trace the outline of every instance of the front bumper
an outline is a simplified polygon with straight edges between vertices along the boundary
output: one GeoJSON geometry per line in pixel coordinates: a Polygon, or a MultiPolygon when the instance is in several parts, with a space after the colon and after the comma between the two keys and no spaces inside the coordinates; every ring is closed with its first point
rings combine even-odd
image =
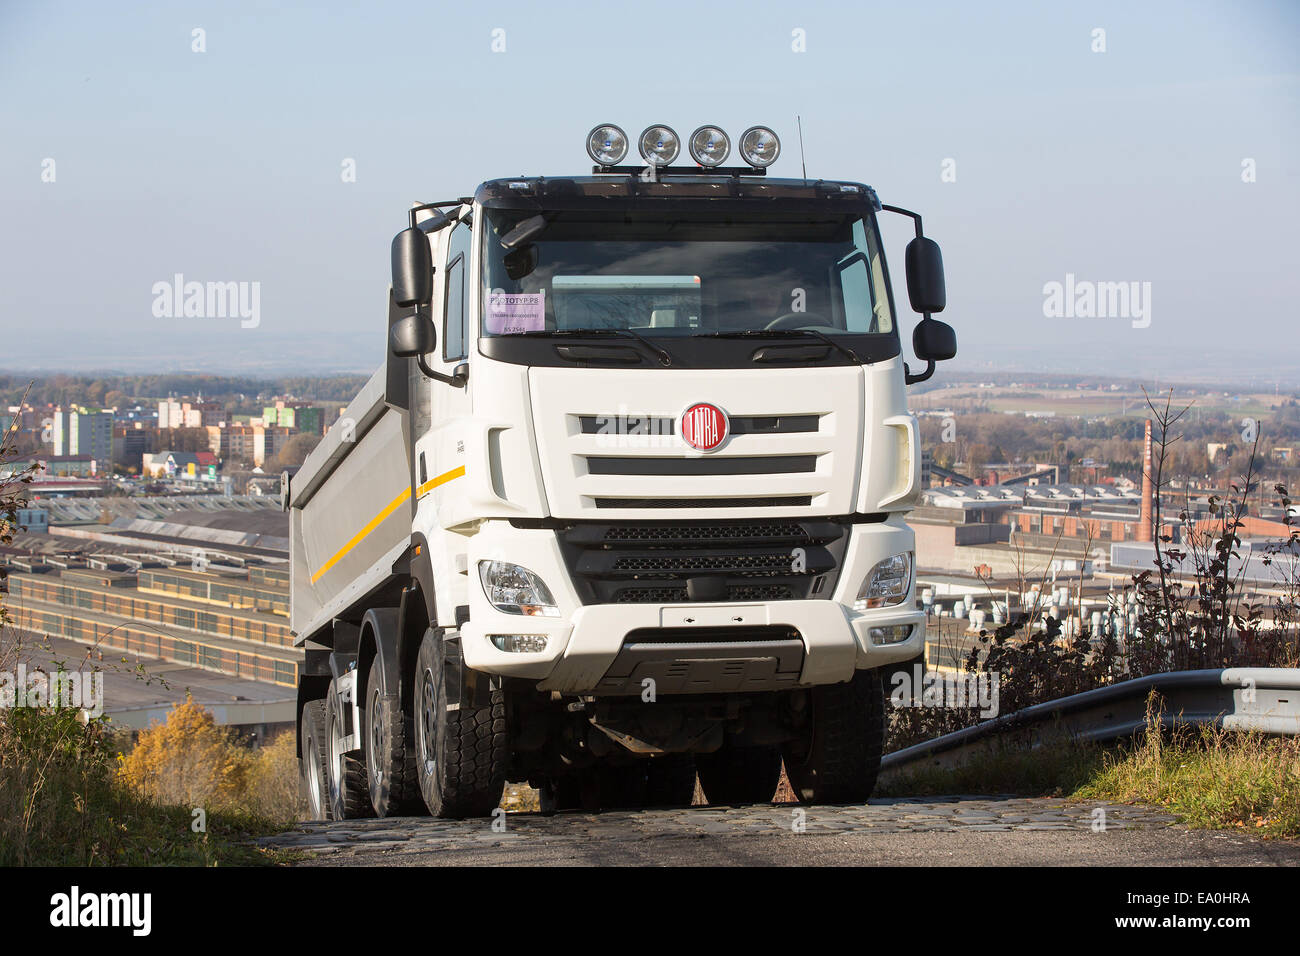
{"type": "Polygon", "coordinates": [[[571,581],[554,531],[516,528],[505,521],[490,521],[471,539],[468,564],[471,619],[460,628],[463,661],[476,671],[539,680],[539,689],[577,694],[614,693],[609,674],[631,643],[668,628],[673,644],[658,646],[699,663],[686,683],[666,687],[665,692],[715,692],[838,683],[850,679],[856,669],[874,668],[915,658],[924,651],[925,614],[915,609],[912,592],[900,605],[857,613],[851,606],[865,576],[876,562],[896,552],[913,550],[913,535],[900,516],[881,523],[853,525],[834,593],[827,599],[756,602],[643,604],[582,604],[571,581]],[[528,617],[500,612],[489,604],[476,577],[478,560],[508,560],[533,570],[549,585],[560,611],[559,617],[528,617]],[[740,657],[765,655],[761,640],[780,628],[793,633],[800,651],[792,672],[775,682],[735,671],[740,657]],[[499,651],[490,638],[500,634],[546,635],[546,649],[533,652],[499,651]],[[871,643],[870,627],[911,624],[912,632],[905,641],[884,646],[871,643]],[[712,649],[735,666],[710,669],[706,666],[712,649]]]}

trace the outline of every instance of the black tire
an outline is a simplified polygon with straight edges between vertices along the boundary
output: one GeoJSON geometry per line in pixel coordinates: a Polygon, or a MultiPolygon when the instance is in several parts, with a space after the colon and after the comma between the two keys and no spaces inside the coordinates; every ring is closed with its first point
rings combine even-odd
{"type": "Polygon", "coordinates": [[[369,666],[366,683],[365,734],[364,745],[368,792],[375,814],[379,817],[422,814],[425,810],[420,790],[414,750],[414,727],[408,701],[383,695],[380,660],[377,655],[369,666]]]}
{"type": "Polygon", "coordinates": [[[304,705],[300,726],[301,755],[299,759],[300,771],[300,790],[309,820],[323,821],[331,819],[326,774],[327,747],[326,742],[326,705],[324,700],[311,700],[304,705]]]}
{"type": "Polygon", "coordinates": [[[650,759],[647,768],[647,805],[654,807],[674,807],[691,805],[696,787],[696,767],[694,757],[690,754],[670,754],[650,759]]]}
{"type": "Polygon", "coordinates": [[[879,672],[872,670],[858,670],[850,682],[817,687],[812,690],[812,724],[810,738],[795,745],[787,745],[784,751],[786,773],[798,801],[807,804],[838,803],[865,803],[870,797],[879,771],[884,737],[884,699],[879,672]]]}
{"type": "Polygon", "coordinates": [[[482,706],[467,706],[458,647],[449,649],[456,657],[450,660],[448,644],[441,632],[431,629],[425,633],[417,659],[414,698],[416,764],[420,790],[430,814],[440,818],[488,817],[498,806],[504,789],[508,749],[504,694],[499,690],[491,690],[482,706]],[[454,697],[461,702],[455,709],[449,710],[448,680],[460,679],[462,685],[454,697]]]}
{"type": "Polygon", "coordinates": [[[334,682],[331,683],[326,702],[326,776],[331,819],[338,820],[372,817],[374,812],[370,799],[363,756],[359,756],[361,751],[343,752],[341,748],[342,730],[344,726],[343,715],[339,712],[334,682]]]}
{"type": "Polygon", "coordinates": [[[781,755],[776,747],[766,746],[740,747],[726,744],[716,752],[695,754],[695,765],[705,798],[711,804],[771,804],[779,783],[781,767],[781,755]]]}

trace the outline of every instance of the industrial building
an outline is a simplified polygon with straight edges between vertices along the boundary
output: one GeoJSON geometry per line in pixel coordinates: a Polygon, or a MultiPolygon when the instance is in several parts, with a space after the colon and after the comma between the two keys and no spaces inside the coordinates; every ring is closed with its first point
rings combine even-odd
{"type": "Polygon", "coordinates": [[[21,534],[0,555],[8,570],[6,603],[14,627],[21,631],[79,642],[104,652],[215,672],[239,680],[295,688],[303,652],[294,648],[288,620],[288,573],[285,516],[270,500],[195,496],[181,499],[80,499],[50,503],[49,534],[21,534]]]}

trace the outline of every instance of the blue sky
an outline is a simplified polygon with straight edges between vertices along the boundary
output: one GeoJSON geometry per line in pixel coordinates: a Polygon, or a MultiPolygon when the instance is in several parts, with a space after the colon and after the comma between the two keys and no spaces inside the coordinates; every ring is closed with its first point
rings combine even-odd
{"type": "MultiPolygon", "coordinates": [[[[785,150],[773,173],[799,175],[795,115],[802,114],[809,175],[868,181],[886,201],[922,210],[948,266],[949,310],[967,365],[1075,361],[1145,364],[1164,375],[1220,348],[1263,350],[1278,366],[1261,374],[1300,382],[1300,348],[1295,347],[1297,222],[1300,204],[1300,3],[684,3],[624,4],[576,3],[2,3],[0,10],[0,314],[7,330],[22,329],[0,368],[368,369],[381,361],[389,242],[410,202],[469,194],[486,177],[587,172],[583,136],[596,122],[614,121],[632,133],[660,121],[684,134],[709,121],[734,133],[759,122],[778,130],[785,150]],[[1152,325],[1137,330],[1125,319],[1044,318],[1043,286],[1070,273],[1087,280],[1152,282],[1152,325]],[[261,283],[261,321],[155,318],[150,287],[180,272],[188,279],[261,283]],[[343,160],[356,160],[357,182],[341,182],[343,160]],[[206,53],[191,52],[193,29],[206,31],[206,53]],[[1106,53],[1092,53],[1094,28],[1105,29],[1106,53]],[[56,182],[41,182],[44,159],[55,160],[56,182]],[[1256,182],[1241,182],[1244,159],[1255,160],[1256,182]],[[940,181],[944,160],[955,160],[956,182],[940,181]],[[792,31],[805,30],[806,53],[792,50],[792,31]],[[504,30],[505,52],[492,52],[495,29],[504,30]]],[[[909,228],[901,223],[887,233],[896,266],[909,228]]]]}

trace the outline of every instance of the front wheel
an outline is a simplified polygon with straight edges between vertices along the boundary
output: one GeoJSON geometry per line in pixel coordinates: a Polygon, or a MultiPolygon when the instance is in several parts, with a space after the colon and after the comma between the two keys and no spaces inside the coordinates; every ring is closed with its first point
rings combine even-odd
{"type": "Polygon", "coordinates": [[[866,803],[874,788],[881,760],[884,732],[884,708],[880,674],[874,670],[858,670],[848,683],[815,687],[811,690],[812,718],[810,731],[803,740],[786,745],[783,752],[787,776],[799,801],[806,804],[839,803],[866,803]]]}
{"type": "Polygon", "coordinates": [[[504,788],[508,752],[504,693],[498,689],[482,692],[479,699],[470,704],[457,640],[447,640],[442,632],[430,628],[425,634],[417,660],[415,679],[415,730],[418,780],[421,793],[431,815],[441,818],[459,818],[490,815],[499,804],[504,788]]]}

